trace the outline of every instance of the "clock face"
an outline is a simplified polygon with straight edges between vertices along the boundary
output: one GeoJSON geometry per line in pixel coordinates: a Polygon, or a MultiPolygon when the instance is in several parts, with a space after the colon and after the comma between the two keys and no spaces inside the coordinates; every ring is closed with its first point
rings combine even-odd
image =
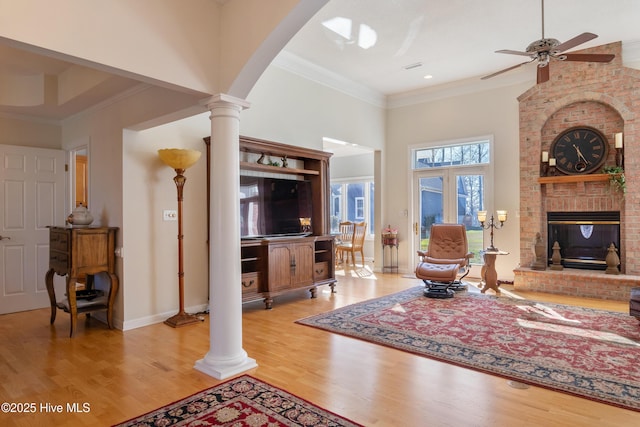
{"type": "Polygon", "coordinates": [[[606,138],[596,129],[582,126],[569,129],[563,132],[556,138],[551,147],[550,157],[555,157],[556,161],[556,169],[566,174],[588,174],[599,170],[604,163],[607,157],[608,145],[606,138]]]}

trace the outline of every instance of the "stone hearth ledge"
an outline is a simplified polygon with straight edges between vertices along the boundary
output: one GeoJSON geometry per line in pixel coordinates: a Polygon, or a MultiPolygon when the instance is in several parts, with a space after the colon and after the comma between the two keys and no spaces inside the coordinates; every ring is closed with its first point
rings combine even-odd
{"type": "Polygon", "coordinates": [[[622,301],[629,301],[631,288],[640,286],[640,276],[620,274],[616,275],[607,274],[603,271],[595,270],[564,269],[560,271],[550,270],[533,270],[529,268],[516,268],[514,272],[514,290],[540,292],[564,295],[622,301]]]}

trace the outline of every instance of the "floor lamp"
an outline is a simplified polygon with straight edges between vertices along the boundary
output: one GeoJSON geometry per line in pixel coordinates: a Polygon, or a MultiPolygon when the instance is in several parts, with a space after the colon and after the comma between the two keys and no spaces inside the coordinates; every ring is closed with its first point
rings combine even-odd
{"type": "Polygon", "coordinates": [[[160,159],[167,165],[175,170],[176,175],[173,179],[177,188],[177,196],[178,208],[177,212],[178,230],[178,272],[179,294],[179,312],[175,315],[167,319],[164,323],[174,328],[200,322],[196,316],[186,313],[184,309],[184,284],[183,251],[182,216],[183,188],[187,179],[183,174],[187,169],[197,162],[201,155],[200,151],[184,149],[161,149],[157,151],[160,159]]]}

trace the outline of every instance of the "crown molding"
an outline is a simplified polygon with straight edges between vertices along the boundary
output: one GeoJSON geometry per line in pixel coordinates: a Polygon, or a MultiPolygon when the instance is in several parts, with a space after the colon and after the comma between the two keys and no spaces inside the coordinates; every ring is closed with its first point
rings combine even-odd
{"type": "Polygon", "coordinates": [[[386,99],[385,95],[366,86],[350,80],[339,74],[304,59],[283,49],[275,58],[271,64],[279,68],[320,84],[331,88],[381,108],[386,108],[386,99]]]}
{"type": "MultiPolygon", "coordinates": [[[[273,60],[272,65],[320,84],[324,85],[371,104],[375,106],[388,109],[399,108],[442,99],[522,84],[535,85],[535,64],[524,66],[493,79],[481,80],[480,76],[434,86],[429,86],[410,91],[388,95],[383,94],[318,65],[297,56],[287,51],[283,51],[273,60]]],[[[631,68],[640,69],[640,40],[630,42],[622,43],[623,66],[631,68]]]]}

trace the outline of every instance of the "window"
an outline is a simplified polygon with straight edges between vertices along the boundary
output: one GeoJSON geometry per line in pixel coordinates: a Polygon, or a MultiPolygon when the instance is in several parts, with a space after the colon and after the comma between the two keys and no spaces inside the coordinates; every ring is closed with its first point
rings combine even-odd
{"type": "Polygon", "coordinates": [[[331,233],[339,233],[339,223],[346,221],[358,222],[367,221],[370,236],[374,233],[374,227],[373,223],[374,213],[373,201],[374,189],[374,184],[372,180],[339,181],[331,181],[331,233]]]}
{"type": "Polygon", "coordinates": [[[416,149],[413,150],[413,169],[424,169],[442,167],[450,167],[466,165],[476,165],[489,164],[490,160],[490,145],[488,140],[453,145],[416,149]]]}

